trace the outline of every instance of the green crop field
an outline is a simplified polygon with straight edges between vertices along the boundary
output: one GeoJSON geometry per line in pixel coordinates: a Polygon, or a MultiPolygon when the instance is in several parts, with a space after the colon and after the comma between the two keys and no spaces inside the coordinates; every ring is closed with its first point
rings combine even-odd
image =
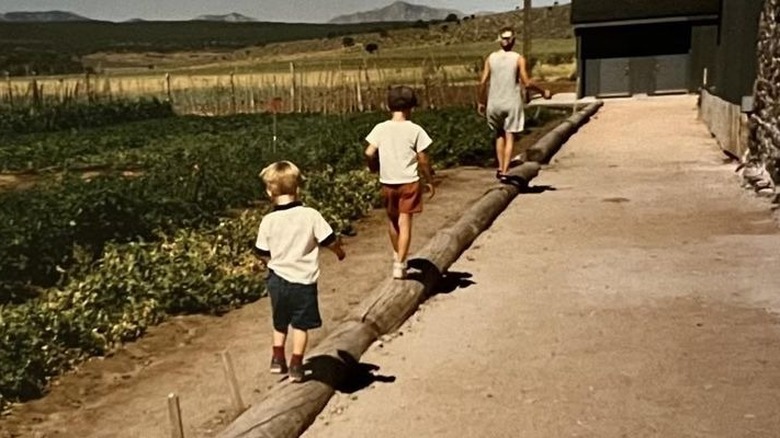
{"type": "MultiPolygon", "coordinates": [[[[267,202],[257,172],[271,161],[290,158],[306,172],[303,201],[319,210],[337,231],[351,234],[353,222],[377,205],[377,177],[362,169],[363,136],[386,114],[368,113],[345,115],[289,114],[240,115],[225,117],[173,116],[159,103],[115,103],[137,121],[125,124],[104,106],[93,110],[98,116],[83,117],[89,110],[78,107],[59,110],[46,125],[32,108],[0,129],[0,157],[6,170],[46,171],[32,187],[0,192],[0,375],[0,403],[37,397],[45,391],[49,379],[89,356],[103,354],[135,338],[170,315],[189,313],[221,313],[261,297],[263,291],[262,268],[254,263],[249,249],[267,202]],[[77,170],[86,163],[102,170],[85,174],[77,170]]],[[[415,112],[415,119],[434,137],[433,158],[438,167],[490,163],[492,156],[491,137],[484,121],[470,108],[415,112]]],[[[544,110],[527,124],[532,130],[560,115],[544,110]]]]}

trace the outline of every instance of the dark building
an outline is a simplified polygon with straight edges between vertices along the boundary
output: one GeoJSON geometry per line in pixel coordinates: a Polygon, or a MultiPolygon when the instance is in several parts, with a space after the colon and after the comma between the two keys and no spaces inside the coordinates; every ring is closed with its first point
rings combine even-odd
{"type": "Polygon", "coordinates": [[[734,103],[738,103],[743,95],[749,95],[755,78],[756,64],[755,45],[759,15],[763,0],[572,0],[572,19],[578,46],[578,65],[581,96],[625,96],[642,93],[650,94],[681,93],[695,91],[706,85],[713,92],[734,103]]]}
{"type": "Polygon", "coordinates": [[[752,96],[754,83],[757,75],[757,50],[758,28],[764,0],[720,0],[721,6],[718,34],[718,46],[715,59],[714,77],[708,83],[708,91],[733,104],[740,105],[743,96],[752,96]]]}

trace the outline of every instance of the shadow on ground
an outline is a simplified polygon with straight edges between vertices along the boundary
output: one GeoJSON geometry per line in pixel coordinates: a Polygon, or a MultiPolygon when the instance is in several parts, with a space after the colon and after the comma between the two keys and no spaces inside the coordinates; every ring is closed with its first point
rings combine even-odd
{"type": "Polygon", "coordinates": [[[521,188],[521,194],[539,194],[544,193],[548,191],[555,191],[558,189],[553,186],[547,185],[535,185],[533,186],[528,186],[521,188]]]}
{"type": "Polygon", "coordinates": [[[457,272],[445,272],[433,290],[433,294],[448,294],[460,289],[465,289],[477,283],[470,279],[473,277],[471,273],[457,272]]]}
{"type": "Polygon", "coordinates": [[[377,365],[359,362],[349,353],[343,350],[338,350],[338,358],[326,355],[316,356],[309,359],[304,367],[308,372],[305,381],[315,380],[324,383],[339,392],[351,394],[366,388],[375,382],[390,383],[395,382],[395,376],[386,376],[375,373],[380,369],[377,365]]]}
{"type": "Polygon", "coordinates": [[[448,294],[460,289],[464,289],[476,283],[471,280],[473,274],[461,272],[449,272],[440,273],[438,269],[433,263],[426,259],[420,258],[417,258],[408,260],[408,266],[410,269],[407,279],[420,282],[424,284],[432,284],[434,285],[428,293],[428,297],[440,294],[448,294]]]}

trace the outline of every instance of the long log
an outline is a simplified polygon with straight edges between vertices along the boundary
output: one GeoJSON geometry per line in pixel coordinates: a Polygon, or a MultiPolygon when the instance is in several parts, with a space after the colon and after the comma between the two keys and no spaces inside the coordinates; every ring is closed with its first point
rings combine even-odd
{"type": "Polygon", "coordinates": [[[265,398],[242,414],[221,433],[220,437],[248,437],[267,438],[296,437],[300,436],[324,408],[336,390],[350,374],[351,366],[368,348],[378,338],[378,334],[370,325],[347,320],[310,352],[307,363],[310,373],[302,383],[293,384],[286,381],[272,388],[265,398]]]}
{"type": "Polygon", "coordinates": [[[359,358],[379,336],[389,333],[401,326],[433,292],[442,275],[474,241],[489,226],[540,171],[540,164],[529,161],[508,172],[514,184],[504,184],[491,188],[452,225],[439,231],[410,261],[412,272],[406,281],[388,280],[378,286],[346,319],[341,325],[310,352],[306,365],[312,372],[302,383],[292,384],[285,381],[272,389],[263,400],[246,411],[220,434],[219,438],[291,438],[301,435],[326,405],[333,393],[359,370],[359,358]]]}
{"type": "Polygon", "coordinates": [[[597,101],[590,104],[564,121],[564,122],[548,133],[527,150],[526,156],[529,161],[537,162],[543,164],[547,164],[558,151],[562,145],[570,137],[578,130],[580,126],[596,113],[603,104],[603,101],[597,101]]]}

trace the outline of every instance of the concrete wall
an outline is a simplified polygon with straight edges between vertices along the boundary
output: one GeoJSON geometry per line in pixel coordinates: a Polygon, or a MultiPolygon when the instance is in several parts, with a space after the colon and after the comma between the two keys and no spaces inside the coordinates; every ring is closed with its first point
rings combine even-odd
{"type": "Polygon", "coordinates": [[[725,152],[734,157],[743,160],[748,149],[749,125],[747,116],[741,112],[741,107],[703,90],[701,96],[701,100],[699,112],[700,116],[718,142],[721,148],[725,152]]]}

